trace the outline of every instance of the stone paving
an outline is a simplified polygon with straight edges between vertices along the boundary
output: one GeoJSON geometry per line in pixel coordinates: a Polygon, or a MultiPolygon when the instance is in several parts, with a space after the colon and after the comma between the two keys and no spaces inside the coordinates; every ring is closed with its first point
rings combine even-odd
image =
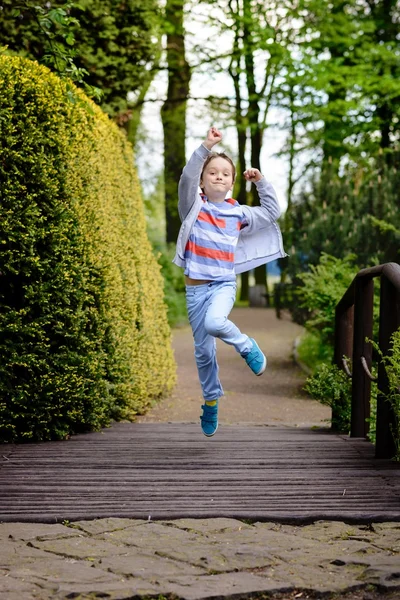
{"type": "MultiPolygon", "coordinates": [[[[307,526],[240,521],[233,519],[184,519],[158,522],[108,518],[98,520],[50,525],[29,523],[0,523],[0,600],[53,600],[108,598],[112,600],[123,600],[164,596],[192,600],[260,597],[287,600],[304,600],[308,598],[359,600],[400,600],[400,523],[374,523],[359,526],[338,522],[317,522],[307,526]]],[[[269,348],[269,378],[250,378],[242,369],[239,357],[221,352],[221,371],[224,384],[228,391],[223,418],[230,423],[246,420],[276,424],[326,426],[327,409],[307,399],[301,390],[304,377],[290,362],[291,344],[301,329],[288,321],[277,322],[272,311],[238,309],[235,313],[236,322],[247,325],[247,333],[257,332],[264,348],[269,348]]],[[[191,332],[186,329],[177,332],[174,343],[180,371],[178,385],[173,395],[144,417],[143,421],[182,420],[198,420],[198,399],[192,361],[187,360],[191,332]]]]}
{"type": "Polygon", "coordinates": [[[379,588],[380,592],[397,590],[400,598],[400,523],[387,523],[356,526],[338,522],[318,522],[304,527],[266,523],[251,524],[232,519],[221,518],[208,520],[190,519],[160,522],[108,519],[54,525],[36,524],[0,524],[1,564],[0,597],[9,600],[88,598],[107,598],[121,600],[136,597],[173,596],[189,600],[258,595],[264,593],[285,592],[284,598],[307,597],[311,591],[318,594],[339,593],[358,588],[369,589],[379,588]]]}

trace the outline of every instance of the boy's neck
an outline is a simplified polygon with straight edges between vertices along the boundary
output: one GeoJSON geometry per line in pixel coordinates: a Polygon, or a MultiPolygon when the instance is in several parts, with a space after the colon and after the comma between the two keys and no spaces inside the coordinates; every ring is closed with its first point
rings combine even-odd
{"type": "Polygon", "coordinates": [[[207,200],[213,203],[223,203],[225,200],[226,199],[226,195],[222,196],[224,197],[218,195],[214,196],[211,195],[211,196],[206,195],[207,200]]]}

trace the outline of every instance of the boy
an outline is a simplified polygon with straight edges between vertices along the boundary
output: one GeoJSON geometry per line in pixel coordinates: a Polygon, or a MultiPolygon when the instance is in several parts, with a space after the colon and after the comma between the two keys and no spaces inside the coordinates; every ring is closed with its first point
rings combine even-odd
{"type": "Polygon", "coordinates": [[[223,391],[218,375],[218,366],[216,358],[216,337],[229,344],[239,352],[253,372],[259,377],[265,371],[267,359],[254,340],[241,332],[228,318],[236,297],[236,274],[249,270],[285,255],[280,231],[276,221],[280,214],[279,205],[273,188],[264,178],[258,169],[250,168],[244,172],[245,180],[255,182],[262,206],[252,207],[241,205],[227,195],[233,188],[236,173],[234,164],[226,154],[211,152],[212,148],[223,139],[218,128],[212,127],[203,143],[193,154],[184,169],[179,184],[179,198],[178,209],[182,224],[178,237],[174,263],[184,268],[188,316],[193,332],[196,362],[204,400],[201,424],[203,434],[211,438],[218,429],[218,403],[223,391]]]}

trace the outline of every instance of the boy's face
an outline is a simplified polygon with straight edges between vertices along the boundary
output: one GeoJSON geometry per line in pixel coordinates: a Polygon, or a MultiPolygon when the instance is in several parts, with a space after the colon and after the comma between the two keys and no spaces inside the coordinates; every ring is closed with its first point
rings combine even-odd
{"type": "Polygon", "coordinates": [[[232,165],[225,159],[221,157],[216,157],[209,162],[203,172],[200,186],[204,191],[205,194],[210,200],[224,198],[233,185],[233,174],[232,165]]]}

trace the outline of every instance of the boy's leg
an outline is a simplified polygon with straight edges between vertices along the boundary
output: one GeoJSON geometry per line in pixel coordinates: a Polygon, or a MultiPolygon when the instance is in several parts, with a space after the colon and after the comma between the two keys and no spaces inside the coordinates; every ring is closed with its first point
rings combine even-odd
{"type": "Polygon", "coordinates": [[[191,325],[194,339],[195,353],[194,353],[204,400],[204,405],[202,405],[203,413],[201,416],[201,427],[203,432],[207,437],[211,437],[216,433],[218,426],[218,403],[219,399],[223,394],[223,390],[218,375],[218,366],[216,358],[216,342],[215,338],[208,334],[204,327],[204,321],[207,310],[210,297],[210,288],[209,284],[195,286],[186,286],[186,297],[189,321],[191,325]]]}
{"type": "Polygon", "coordinates": [[[204,325],[206,331],[212,336],[220,338],[224,342],[233,346],[242,356],[255,375],[259,376],[264,372],[267,364],[267,360],[265,356],[258,346],[255,340],[242,333],[234,323],[228,319],[234,303],[236,294],[236,282],[223,282],[212,284],[213,292],[205,318],[204,325]]]}
{"type": "Polygon", "coordinates": [[[211,295],[211,288],[209,284],[194,286],[186,286],[186,298],[189,321],[192,329],[194,340],[194,353],[204,400],[209,401],[217,400],[223,395],[223,391],[218,374],[219,370],[216,357],[216,339],[208,333],[204,327],[204,323],[211,295]]]}
{"type": "Polygon", "coordinates": [[[243,355],[251,351],[252,347],[251,339],[240,331],[238,327],[231,321],[228,318],[234,304],[236,296],[236,282],[216,282],[212,284],[212,293],[205,318],[204,325],[205,329],[210,336],[217,337],[226,343],[235,347],[236,351],[243,355]]]}

